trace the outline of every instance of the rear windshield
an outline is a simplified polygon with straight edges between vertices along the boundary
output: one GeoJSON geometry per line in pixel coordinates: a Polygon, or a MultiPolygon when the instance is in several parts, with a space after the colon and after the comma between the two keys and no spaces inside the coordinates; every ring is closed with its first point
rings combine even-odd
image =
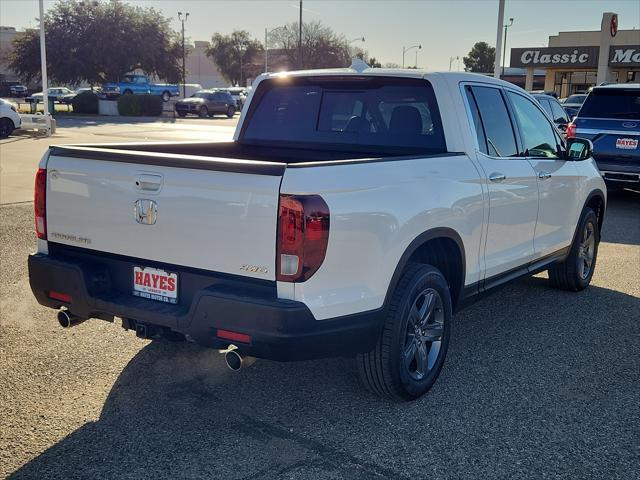
{"type": "Polygon", "coordinates": [[[242,136],[242,140],[254,142],[282,142],[342,145],[350,147],[388,147],[399,151],[416,150],[437,153],[444,152],[446,148],[441,121],[432,87],[426,80],[419,79],[364,77],[317,77],[266,81],[261,84],[252,101],[247,123],[242,136]]]}
{"type": "Polygon", "coordinates": [[[581,104],[585,101],[586,95],[571,95],[566,99],[564,103],[569,104],[581,104]]]}
{"type": "Polygon", "coordinates": [[[589,95],[582,106],[578,115],[579,117],[602,118],[635,119],[640,121],[640,89],[629,90],[611,89],[595,89],[589,95]]]}

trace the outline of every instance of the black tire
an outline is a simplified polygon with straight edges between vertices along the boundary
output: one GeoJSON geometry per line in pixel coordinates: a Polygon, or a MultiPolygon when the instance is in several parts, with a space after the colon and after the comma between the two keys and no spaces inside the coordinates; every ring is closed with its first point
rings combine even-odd
{"type": "Polygon", "coordinates": [[[6,138],[10,136],[13,132],[14,128],[14,124],[13,123],[10,119],[6,118],[1,118],[0,121],[0,138],[6,138]]]}
{"type": "Polygon", "coordinates": [[[177,111],[178,116],[183,118],[186,117],[187,113],[184,111],[177,111]]]}
{"type": "Polygon", "coordinates": [[[393,294],[383,329],[376,347],[370,352],[358,355],[356,360],[361,379],[368,389],[379,396],[397,401],[409,401],[419,398],[430,389],[438,377],[445,359],[449,341],[452,306],[449,288],[446,280],[439,270],[429,265],[419,264],[410,264],[405,270],[393,294]],[[420,312],[425,308],[427,316],[423,318],[424,323],[410,321],[410,311],[420,312]],[[420,369],[420,355],[424,369],[420,369]],[[415,329],[416,323],[422,326],[415,329]]]}
{"type": "Polygon", "coordinates": [[[234,117],[236,111],[235,108],[236,107],[231,106],[229,107],[228,108],[226,114],[228,118],[233,118],[233,115],[234,117]]]}
{"type": "Polygon", "coordinates": [[[128,89],[124,91],[123,94],[124,95],[131,95],[134,93],[129,89],[128,89]]]}
{"type": "Polygon", "coordinates": [[[208,117],[209,116],[209,112],[207,107],[203,105],[203,106],[200,107],[199,112],[199,117],[204,118],[208,117]]]}
{"type": "Polygon", "coordinates": [[[581,215],[576,234],[569,255],[563,262],[555,264],[548,269],[550,283],[557,288],[570,291],[581,291],[589,285],[595,269],[600,235],[597,216],[591,208],[585,207],[581,215]]]}
{"type": "Polygon", "coordinates": [[[164,102],[168,102],[171,98],[171,93],[168,91],[164,91],[162,94],[162,99],[164,102]]]}

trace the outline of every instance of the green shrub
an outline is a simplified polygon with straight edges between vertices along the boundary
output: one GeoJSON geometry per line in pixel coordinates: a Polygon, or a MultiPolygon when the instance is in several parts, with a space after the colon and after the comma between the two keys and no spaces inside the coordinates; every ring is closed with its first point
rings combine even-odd
{"type": "Polygon", "coordinates": [[[118,98],[118,111],[121,116],[158,116],[162,114],[163,106],[163,102],[161,96],[151,95],[123,95],[118,98]]]}
{"type": "Polygon", "coordinates": [[[89,91],[85,91],[75,96],[72,101],[73,110],[75,113],[92,114],[97,114],[99,109],[98,104],[98,96],[94,93],[89,91]]]}

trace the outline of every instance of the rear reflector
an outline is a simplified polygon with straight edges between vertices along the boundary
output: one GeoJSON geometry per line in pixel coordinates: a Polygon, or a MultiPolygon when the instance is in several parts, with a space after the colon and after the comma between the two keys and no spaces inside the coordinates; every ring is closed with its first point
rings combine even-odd
{"type": "Polygon", "coordinates": [[[278,224],[277,265],[276,279],[280,281],[293,282],[301,282],[307,280],[320,268],[324,260],[328,244],[330,221],[329,209],[325,201],[319,195],[281,195],[280,200],[278,224]]]}
{"type": "Polygon", "coordinates": [[[39,169],[36,174],[35,180],[34,197],[34,208],[35,226],[37,237],[40,239],[47,240],[46,227],[46,181],[47,173],[46,169],[39,169]]]}
{"type": "Polygon", "coordinates": [[[50,291],[48,296],[52,299],[61,301],[67,303],[71,303],[72,298],[70,295],[59,292],[54,291],[50,291]]]}
{"type": "Polygon", "coordinates": [[[224,330],[218,329],[217,332],[217,337],[228,340],[233,341],[249,344],[251,343],[251,336],[241,333],[224,330]]]}

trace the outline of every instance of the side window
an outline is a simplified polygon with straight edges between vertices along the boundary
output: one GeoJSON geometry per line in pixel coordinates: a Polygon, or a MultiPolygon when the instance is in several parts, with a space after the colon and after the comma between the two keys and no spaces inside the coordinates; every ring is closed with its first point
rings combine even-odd
{"type": "Polygon", "coordinates": [[[486,139],[488,155],[498,157],[512,157],[519,156],[512,124],[503,98],[499,89],[488,87],[477,87],[472,87],[473,96],[475,97],[486,139]]]}
{"type": "Polygon", "coordinates": [[[550,102],[548,99],[544,98],[539,98],[538,101],[550,118],[553,118],[553,114],[550,102]]]}
{"type": "Polygon", "coordinates": [[[508,94],[514,109],[514,113],[520,127],[525,155],[531,157],[558,158],[558,147],[553,127],[539,109],[533,102],[521,95],[509,91],[508,94]]]}
{"type": "Polygon", "coordinates": [[[555,123],[561,124],[562,123],[569,123],[568,117],[566,113],[559,103],[555,101],[550,101],[553,113],[552,117],[555,123]]]}
{"type": "Polygon", "coordinates": [[[470,87],[468,86],[465,88],[466,92],[467,98],[471,112],[471,114],[475,129],[479,148],[480,151],[487,155],[488,153],[486,139],[479,112],[478,107],[470,87]]]}

